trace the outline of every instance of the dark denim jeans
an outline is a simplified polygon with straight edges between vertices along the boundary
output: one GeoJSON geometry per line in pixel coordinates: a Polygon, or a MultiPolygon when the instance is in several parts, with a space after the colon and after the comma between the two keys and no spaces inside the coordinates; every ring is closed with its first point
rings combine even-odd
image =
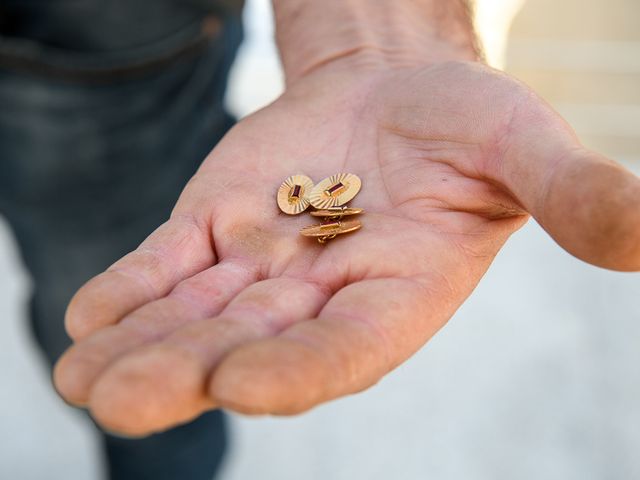
{"type": "MultiPolygon", "coordinates": [[[[24,262],[34,281],[30,307],[32,332],[50,366],[71,343],[63,328],[64,311],[70,298],[83,283],[135,247],[168,216],[184,185],[210,150],[233,123],[222,104],[229,68],[241,39],[239,18],[226,21],[223,30],[200,50],[129,78],[124,73],[103,82],[70,80],[16,70],[0,63],[0,210],[13,228],[24,262]]],[[[111,478],[121,480],[212,479],[225,449],[224,417],[216,411],[204,415],[190,424],[143,439],[123,439],[102,433],[111,478]]]]}

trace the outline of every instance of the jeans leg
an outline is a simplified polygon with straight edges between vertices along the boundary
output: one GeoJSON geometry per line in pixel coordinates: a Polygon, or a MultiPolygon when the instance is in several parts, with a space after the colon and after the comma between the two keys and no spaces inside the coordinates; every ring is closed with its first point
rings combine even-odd
{"type": "MultiPolygon", "coordinates": [[[[85,86],[62,84],[0,70],[0,212],[5,214],[15,233],[24,262],[32,277],[34,288],[31,303],[31,323],[34,337],[50,366],[71,343],[64,330],[64,310],[73,293],[87,280],[136,247],[149,233],[166,220],[182,189],[206,155],[233,123],[221,105],[231,55],[212,45],[212,49],[196,59],[177,63],[171,71],[110,86],[85,86]]],[[[210,412],[189,424],[142,439],[123,439],[101,432],[111,480],[166,479],[196,480],[212,478],[223,455],[225,444],[224,420],[221,412],[210,412]]]]}
{"type": "Polygon", "coordinates": [[[191,423],[174,428],[166,432],[155,434],[141,440],[134,440],[117,437],[108,434],[102,435],[108,462],[109,480],[212,480],[214,473],[218,470],[226,448],[225,432],[225,418],[221,411],[212,411],[203,415],[191,423]]]}

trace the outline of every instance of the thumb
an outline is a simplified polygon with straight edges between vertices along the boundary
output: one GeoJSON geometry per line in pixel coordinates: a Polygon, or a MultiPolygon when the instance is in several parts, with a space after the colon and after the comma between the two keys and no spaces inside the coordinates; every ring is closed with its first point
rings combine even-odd
{"type": "Polygon", "coordinates": [[[592,264],[606,268],[623,271],[640,271],[640,179],[620,165],[600,154],[586,149],[578,141],[568,125],[548,106],[541,102],[534,108],[530,108],[525,115],[515,116],[512,123],[512,134],[502,168],[502,181],[559,245],[575,256],[592,264]]]}
{"type": "Polygon", "coordinates": [[[607,268],[625,271],[640,271],[640,180],[621,166],[596,153],[587,151],[578,151],[559,164],[550,178],[542,200],[542,208],[538,214],[540,223],[562,247],[576,256],[590,263],[607,268]]]}

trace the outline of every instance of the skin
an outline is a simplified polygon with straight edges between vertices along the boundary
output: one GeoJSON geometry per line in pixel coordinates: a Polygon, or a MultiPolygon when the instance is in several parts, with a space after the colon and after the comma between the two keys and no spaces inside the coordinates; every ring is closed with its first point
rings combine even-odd
{"type": "Polygon", "coordinates": [[[413,354],[445,324],[473,290],[506,240],[533,215],[560,245],[579,258],[601,267],[630,271],[640,270],[640,180],[613,162],[583,147],[567,124],[525,85],[450,49],[418,65],[389,65],[370,52],[338,55],[312,69],[296,67],[282,98],[239,123],[208,156],[181,196],[169,221],[157,229],[138,249],[89,282],[74,297],[67,314],[67,328],[75,343],[58,362],[54,374],[55,387],[69,403],[85,406],[105,429],[132,436],[146,435],[187,421],[207,410],[220,407],[248,414],[296,414],[333,399],[366,389],[413,354]],[[300,227],[316,222],[307,215],[287,216],[279,211],[274,197],[285,177],[302,172],[317,182],[338,171],[359,174],[364,188],[350,205],[365,208],[362,231],[337,238],[323,246],[298,234],[300,227]]]}

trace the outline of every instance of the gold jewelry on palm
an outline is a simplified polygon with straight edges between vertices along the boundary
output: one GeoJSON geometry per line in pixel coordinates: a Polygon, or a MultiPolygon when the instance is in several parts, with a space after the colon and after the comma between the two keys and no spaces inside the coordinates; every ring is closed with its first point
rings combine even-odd
{"type": "Polygon", "coordinates": [[[296,215],[302,213],[311,205],[313,209],[310,213],[312,217],[318,217],[322,219],[321,223],[305,227],[300,230],[300,234],[306,237],[316,238],[320,244],[324,244],[337,236],[359,230],[362,226],[360,221],[352,218],[343,221],[343,217],[350,217],[364,213],[363,208],[350,207],[345,205],[359,193],[362,183],[358,176],[348,173],[341,173],[330,176],[315,185],[308,176],[299,174],[288,177],[279,188],[277,194],[277,204],[282,212],[289,215],[296,215]]]}
{"type": "Polygon", "coordinates": [[[305,211],[310,206],[309,195],[314,187],[313,181],[308,177],[304,175],[294,175],[287,178],[282,184],[278,190],[277,197],[277,203],[282,212],[289,215],[296,215],[305,211]]]}

